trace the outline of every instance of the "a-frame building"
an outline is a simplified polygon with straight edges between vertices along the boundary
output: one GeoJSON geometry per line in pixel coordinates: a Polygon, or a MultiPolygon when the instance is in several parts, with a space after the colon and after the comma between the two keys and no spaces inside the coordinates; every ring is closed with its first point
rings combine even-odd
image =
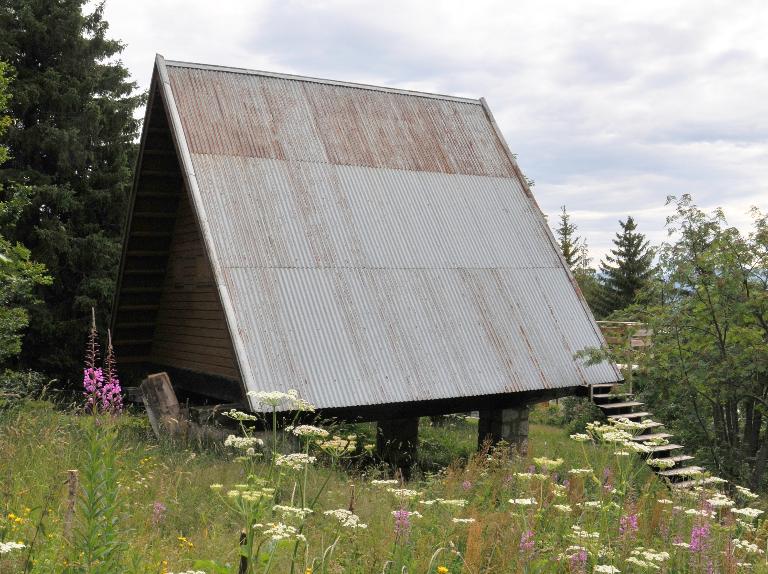
{"type": "Polygon", "coordinates": [[[582,348],[601,346],[604,340],[485,101],[247,70],[167,61],[158,55],[151,86],[113,316],[116,347],[123,360],[145,370],[171,370],[175,384],[225,400],[242,399],[247,390],[295,390],[322,409],[378,419],[478,409],[487,412],[583,390],[589,385],[622,379],[614,364],[586,366],[573,356],[582,348]]]}

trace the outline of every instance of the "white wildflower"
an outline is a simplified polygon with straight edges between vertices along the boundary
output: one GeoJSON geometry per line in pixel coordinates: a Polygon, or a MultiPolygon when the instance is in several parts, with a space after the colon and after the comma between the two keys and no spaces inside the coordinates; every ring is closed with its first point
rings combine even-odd
{"type": "Polygon", "coordinates": [[[535,498],[520,498],[518,499],[510,499],[509,502],[514,505],[525,506],[537,505],[535,498]]]}
{"type": "Polygon", "coordinates": [[[593,573],[606,574],[619,574],[621,571],[617,568],[613,566],[609,565],[595,565],[593,569],[593,573]]]}
{"type": "Polygon", "coordinates": [[[741,495],[748,499],[756,499],[760,496],[754,493],[748,488],[742,486],[736,485],[735,488],[741,495]]]}
{"type": "Polygon", "coordinates": [[[338,509],[336,510],[329,510],[324,512],[324,515],[335,517],[339,522],[343,528],[356,529],[366,529],[368,524],[361,523],[359,517],[350,511],[345,509],[338,509]]]}
{"type": "Polygon", "coordinates": [[[560,512],[568,513],[572,511],[572,507],[570,505],[566,504],[554,504],[552,507],[560,512]]]}
{"type": "Polygon", "coordinates": [[[318,437],[323,438],[328,437],[330,433],[326,430],[315,426],[309,425],[300,425],[295,427],[289,427],[285,430],[290,430],[294,435],[302,437],[318,437]]]}
{"type": "Polygon", "coordinates": [[[584,475],[588,474],[593,473],[593,469],[589,468],[575,468],[568,470],[569,474],[578,475],[584,475]]]}
{"type": "Polygon", "coordinates": [[[721,508],[733,506],[735,505],[735,502],[724,495],[720,493],[716,493],[712,498],[705,500],[714,508],[721,508]]]}
{"type": "Polygon", "coordinates": [[[591,440],[591,439],[590,435],[582,433],[581,433],[570,434],[570,438],[575,441],[580,442],[586,442],[591,440]]]}
{"type": "Polygon", "coordinates": [[[732,541],[735,550],[742,550],[748,553],[759,554],[764,554],[764,551],[755,544],[745,540],[733,539],[732,541]]]}
{"type": "Polygon", "coordinates": [[[400,481],[399,480],[391,479],[386,479],[384,480],[372,480],[371,483],[373,485],[396,485],[400,483],[400,481]]]}
{"type": "Polygon", "coordinates": [[[230,411],[226,411],[221,414],[225,416],[234,420],[243,421],[254,421],[258,419],[255,415],[236,410],[237,409],[231,409],[230,411]]]}
{"type": "Polygon", "coordinates": [[[759,509],[751,508],[731,508],[732,513],[744,516],[753,519],[757,518],[760,515],[764,513],[764,511],[759,509]]]}
{"type": "Polygon", "coordinates": [[[467,524],[476,522],[477,521],[473,518],[452,518],[452,522],[454,523],[461,524],[467,524]]]}
{"type": "Polygon", "coordinates": [[[15,550],[27,547],[25,544],[16,542],[0,542],[0,554],[8,553],[15,550]]]}
{"type": "MultiPolygon", "coordinates": [[[[297,540],[306,541],[305,535],[299,533],[298,528],[282,523],[268,523],[266,529],[261,532],[274,541],[278,541],[293,538],[297,540]]],[[[254,528],[259,527],[258,523],[254,528]]]]}
{"type": "Polygon", "coordinates": [[[258,447],[262,447],[264,444],[263,440],[255,437],[242,437],[234,435],[229,435],[223,444],[227,447],[230,447],[242,450],[246,450],[250,448],[258,447]]]}
{"type": "Polygon", "coordinates": [[[279,512],[285,516],[286,515],[294,516],[300,519],[302,519],[313,512],[313,510],[309,508],[303,508],[290,506],[280,505],[274,505],[273,508],[274,511],[279,512]]]}
{"type": "Polygon", "coordinates": [[[555,469],[562,465],[564,461],[562,458],[554,459],[550,459],[546,457],[537,457],[533,458],[533,462],[537,465],[546,470],[550,471],[555,469]]]}
{"type": "Polygon", "coordinates": [[[293,453],[286,455],[278,455],[275,460],[275,466],[286,467],[292,470],[302,470],[308,465],[316,462],[316,457],[307,455],[303,453],[293,453]]]}
{"type": "Polygon", "coordinates": [[[403,489],[387,488],[387,491],[399,497],[410,498],[416,497],[421,495],[421,493],[417,491],[408,489],[403,489]]]}

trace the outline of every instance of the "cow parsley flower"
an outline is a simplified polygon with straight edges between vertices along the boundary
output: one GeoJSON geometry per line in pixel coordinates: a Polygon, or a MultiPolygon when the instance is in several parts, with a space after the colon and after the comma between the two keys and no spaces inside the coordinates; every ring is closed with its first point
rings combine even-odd
{"type": "Polygon", "coordinates": [[[751,508],[731,508],[732,513],[744,516],[753,519],[757,518],[760,515],[764,513],[764,511],[759,509],[751,508]]]}
{"type": "Polygon", "coordinates": [[[295,435],[301,437],[316,437],[323,438],[328,437],[330,433],[326,430],[315,426],[309,425],[300,425],[295,427],[287,427],[286,430],[293,433],[295,435]]]}
{"type": "MultiPolygon", "coordinates": [[[[262,531],[262,534],[274,541],[278,541],[292,538],[297,540],[306,541],[305,536],[299,532],[297,528],[283,523],[267,523],[267,528],[262,531]]],[[[257,524],[253,528],[262,527],[264,525],[257,524]]]]}
{"type": "Polygon", "coordinates": [[[292,470],[303,470],[308,465],[316,462],[316,457],[304,454],[305,453],[293,453],[286,455],[278,455],[275,460],[275,466],[286,467],[292,470]]]}
{"type": "Polygon", "coordinates": [[[17,542],[0,542],[0,554],[5,554],[18,549],[25,548],[26,546],[25,544],[17,542]]]}
{"type": "Polygon", "coordinates": [[[229,434],[224,443],[225,446],[235,448],[241,450],[245,450],[256,447],[263,447],[264,443],[263,440],[255,437],[243,437],[229,434]]]}
{"type": "Polygon", "coordinates": [[[338,509],[334,510],[328,510],[323,513],[327,516],[332,516],[337,519],[343,528],[354,529],[366,529],[368,524],[361,523],[359,517],[350,511],[345,509],[338,509]]]}
{"type": "Polygon", "coordinates": [[[527,506],[536,505],[537,501],[533,498],[521,498],[519,499],[510,499],[509,502],[514,505],[523,506],[527,506]]]}

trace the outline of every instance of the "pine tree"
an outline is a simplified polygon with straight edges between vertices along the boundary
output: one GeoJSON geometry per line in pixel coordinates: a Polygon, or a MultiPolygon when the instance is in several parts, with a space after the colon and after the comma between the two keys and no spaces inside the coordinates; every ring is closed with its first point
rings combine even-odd
{"type": "Polygon", "coordinates": [[[583,264],[582,249],[583,240],[575,234],[577,230],[577,226],[570,221],[570,216],[567,212],[565,206],[561,206],[561,212],[559,218],[559,225],[555,231],[561,251],[571,271],[574,271],[583,264]]]}
{"type": "Polygon", "coordinates": [[[82,13],[87,0],[0,0],[0,57],[14,67],[14,96],[8,107],[12,122],[4,139],[11,157],[0,169],[0,184],[5,183],[5,199],[17,185],[24,185],[31,202],[16,224],[0,230],[8,239],[28,245],[35,259],[45,264],[54,280],[52,286],[39,288],[44,304],[30,307],[30,324],[22,355],[27,366],[42,369],[59,378],[74,377],[91,307],[95,307],[104,323],[112,300],[119,254],[120,234],[126,208],[138,127],[133,113],[143,100],[122,64],[114,59],[124,48],[120,42],[106,38],[108,24],[102,19],[103,5],[98,5],[91,13],[82,13]]]}
{"type": "Polygon", "coordinates": [[[600,270],[602,277],[603,290],[602,314],[607,315],[616,310],[622,309],[633,303],[638,290],[642,288],[651,277],[652,269],[653,252],[650,248],[644,234],[637,232],[637,225],[630,215],[625,221],[619,221],[621,230],[613,240],[615,247],[600,265],[600,270]]]}

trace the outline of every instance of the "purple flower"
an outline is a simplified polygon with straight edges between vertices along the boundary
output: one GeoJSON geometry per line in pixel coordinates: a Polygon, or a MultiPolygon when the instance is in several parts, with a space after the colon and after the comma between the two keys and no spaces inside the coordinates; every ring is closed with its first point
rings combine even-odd
{"type": "Polygon", "coordinates": [[[570,568],[571,572],[582,573],[586,573],[586,564],[588,556],[586,550],[580,549],[574,554],[570,558],[570,568]]]}
{"type": "Polygon", "coordinates": [[[533,540],[534,532],[529,530],[522,534],[520,542],[520,549],[524,551],[532,551],[535,546],[535,541],[533,540]]]}
{"type": "Polygon", "coordinates": [[[706,549],[708,540],[710,535],[710,529],[709,524],[705,523],[698,526],[693,526],[691,533],[690,546],[689,548],[691,552],[701,552],[706,549]]]}
{"type": "Polygon", "coordinates": [[[162,502],[156,501],[153,505],[152,522],[154,526],[158,526],[159,524],[163,522],[167,508],[162,502]]]}
{"type": "Polygon", "coordinates": [[[638,530],[638,518],[636,513],[630,513],[632,514],[621,516],[620,519],[620,525],[619,527],[620,533],[623,537],[626,533],[627,534],[631,535],[638,530]]]}
{"type": "Polygon", "coordinates": [[[401,509],[394,511],[395,523],[395,534],[398,536],[403,535],[407,535],[410,529],[410,513],[408,510],[401,508],[401,509]]]}
{"type": "Polygon", "coordinates": [[[85,365],[83,379],[84,394],[86,398],[87,409],[92,412],[98,411],[116,413],[121,412],[123,407],[121,390],[121,386],[117,375],[115,355],[111,340],[111,332],[109,336],[109,341],[103,369],[96,366],[99,357],[98,348],[98,334],[96,327],[94,313],[88,343],[86,349],[85,365]]]}
{"type": "Polygon", "coordinates": [[[462,488],[466,491],[470,489],[472,487],[472,483],[468,480],[465,480],[462,484],[462,488]]]}

